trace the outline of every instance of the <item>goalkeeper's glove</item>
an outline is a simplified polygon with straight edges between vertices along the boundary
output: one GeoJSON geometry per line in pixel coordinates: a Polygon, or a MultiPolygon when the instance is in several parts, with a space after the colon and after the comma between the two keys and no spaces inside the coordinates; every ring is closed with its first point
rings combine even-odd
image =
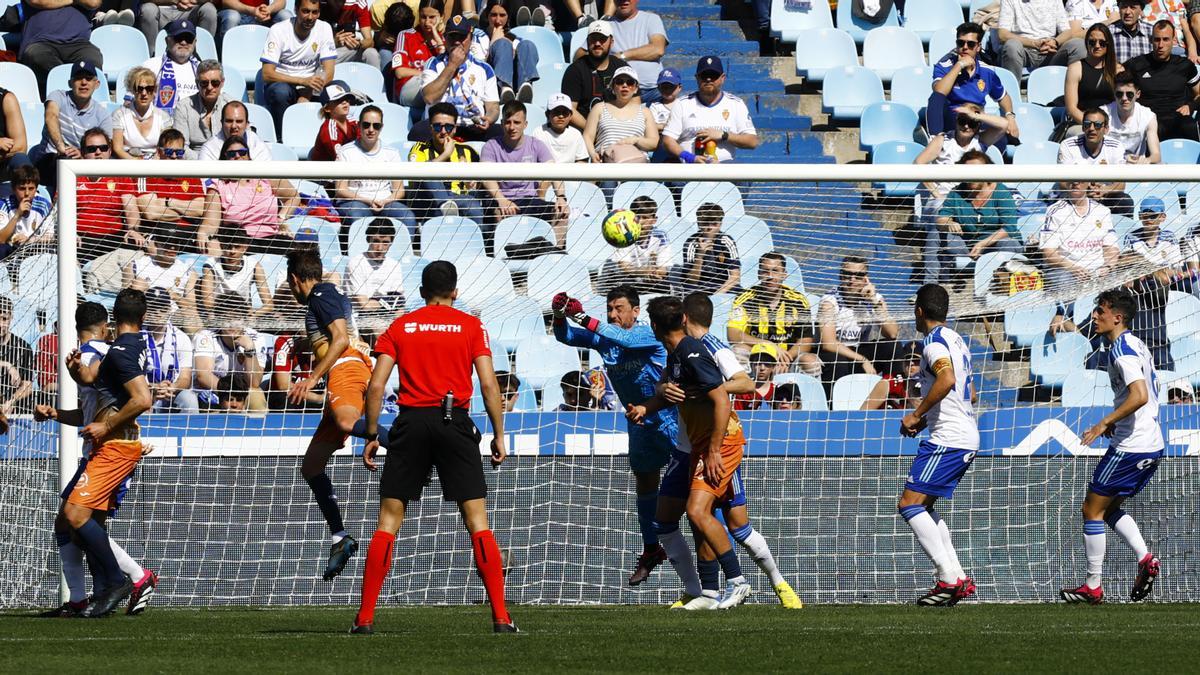
{"type": "Polygon", "coordinates": [[[599,328],[600,322],[586,314],[581,302],[577,299],[569,298],[564,311],[569,318],[588,330],[594,332],[599,328]]]}
{"type": "Polygon", "coordinates": [[[553,316],[556,320],[565,318],[565,309],[570,299],[569,295],[565,292],[559,292],[552,298],[551,308],[553,316]]]}

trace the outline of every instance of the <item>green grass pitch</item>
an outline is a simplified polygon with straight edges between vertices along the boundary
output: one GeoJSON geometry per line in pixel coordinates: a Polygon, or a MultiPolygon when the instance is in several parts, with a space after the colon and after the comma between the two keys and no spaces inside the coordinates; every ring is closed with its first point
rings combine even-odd
{"type": "Polygon", "coordinates": [[[4,672],[391,672],[804,672],[1002,672],[1195,672],[1200,662],[1200,612],[1195,605],[1148,604],[1089,607],[1057,605],[967,605],[950,609],[903,606],[811,606],[795,612],[768,605],[753,605],[726,612],[683,613],[656,607],[512,607],[522,635],[493,635],[487,607],[382,608],[377,615],[375,636],[346,635],[354,608],[172,610],[154,607],[140,617],[115,616],[102,620],[37,619],[19,611],[0,614],[0,639],[4,672]]]}

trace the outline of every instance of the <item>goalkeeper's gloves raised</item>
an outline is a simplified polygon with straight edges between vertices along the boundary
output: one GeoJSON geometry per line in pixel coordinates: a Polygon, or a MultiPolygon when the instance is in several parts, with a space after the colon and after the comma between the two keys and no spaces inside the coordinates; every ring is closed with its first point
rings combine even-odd
{"type": "Polygon", "coordinates": [[[566,292],[559,292],[553,297],[551,305],[552,314],[555,319],[563,319],[565,316],[565,309],[571,298],[569,296],[566,292]]]}
{"type": "Polygon", "coordinates": [[[577,299],[571,297],[564,292],[560,292],[554,296],[551,306],[555,321],[567,317],[586,329],[594,332],[598,329],[600,322],[586,314],[581,302],[577,299]]]}

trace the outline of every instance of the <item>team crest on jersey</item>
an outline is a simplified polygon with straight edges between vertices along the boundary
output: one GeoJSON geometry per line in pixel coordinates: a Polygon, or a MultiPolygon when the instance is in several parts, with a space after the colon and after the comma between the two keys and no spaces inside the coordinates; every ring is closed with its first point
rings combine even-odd
{"type": "Polygon", "coordinates": [[[311,49],[315,54],[318,50],[318,46],[317,42],[314,41],[311,45],[311,49]]]}
{"type": "Polygon", "coordinates": [[[1099,229],[1103,227],[1103,224],[1101,220],[1096,220],[1095,225],[1096,228],[1099,229]]]}
{"type": "Polygon", "coordinates": [[[160,106],[168,106],[174,98],[175,88],[174,86],[168,84],[160,87],[159,94],[159,100],[160,106]]]}
{"type": "Polygon", "coordinates": [[[722,117],[724,120],[728,120],[730,113],[728,109],[722,111],[722,117]]]}
{"type": "Polygon", "coordinates": [[[116,185],[115,181],[113,180],[109,180],[106,184],[107,189],[111,192],[115,191],[116,185]]]}
{"type": "Polygon", "coordinates": [[[185,180],[181,182],[180,186],[182,191],[187,193],[190,189],[190,183],[186,180],[185,180]]]}
{"type": "Polygon", "coordinates": [[[977,82],[977,87],[980,92],[984,92],[986,87],[986,86],[982,79],[978,81],[977,82]]]}
{"type": "Polygon", "coordinates": [[[476,79],[474,74],[471,74],[468,78],[468,83],[473,86],[475,83],[475,79],[476,79]]]}

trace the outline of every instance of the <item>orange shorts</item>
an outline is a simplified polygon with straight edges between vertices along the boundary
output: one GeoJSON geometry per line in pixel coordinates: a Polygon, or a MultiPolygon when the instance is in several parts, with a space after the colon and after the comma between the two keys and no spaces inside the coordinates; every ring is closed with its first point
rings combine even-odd
{"type": "Polygon", "coordinates": [[[693,442],[693,450],[691,456],[691,472],[692,477],[691,490],[699,490],[711,493],[719,499],[728,498],[733,496],[731,481],[742,460],[745,444],[745,439],[740,430],[734,435],[726,436],[721,447],[721,457],[723,468],[721,482],[715,486],[705,480],[702,457],[707,452],[708,442],[702,444],[693,442]],[[705,448],[701,451],[695,450],[695,448],[705,448]]]}
{"type": "Polygon", "coordinates": [[[66,502],[100,511],[107,511],[114,507],[116,493],[123,481],[131,475],[142,457],[143,447],[141,441],[111,440],[104,443],[97,449],[93,449],[85,468],[66,502]]]}
{"type": "Polygon", "coordinates": [[[336,408],[351,406],[355,408],[360,417],[364,412],[366,392],[371,376],[371,369],[363,359],[347,356],[345,361],[334,366],[327,375],[327,386],[326,401],[321,420],[313,436],[313,440],[334,443],[338,448],[343,447],[349,435],[343,432],[338,428],[333,412],[336,408]]]}

